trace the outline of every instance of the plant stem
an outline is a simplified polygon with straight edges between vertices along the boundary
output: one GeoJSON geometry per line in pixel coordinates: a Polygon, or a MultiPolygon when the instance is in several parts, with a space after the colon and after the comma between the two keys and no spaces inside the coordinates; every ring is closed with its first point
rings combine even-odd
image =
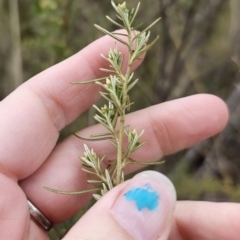
{"type": "Polygon", "coordinates": [[[128,33],[129,49],[129,55],[127,71],[126,72],[125,77],[122,77],[123,85],[123,92],[122,90],[123,97],[122,95],[123,103],[122,112],[120,116],[120,124],[118,140],[117,162],[116,184],[119,184],[125,180],[123,178],[122,180],[123,164],[125,159],[122,159],[123,147],[123,138],[125,122],[125,110],[126,106],[127,90],[127,85],[131,70],[132,64],[133,64],[131,60],[132,54],[132,40],[131,33],[128,33]]]}
{"type": "Polygon", "coordinates": [[[123,140],[123,136],[125,120],[125,114],[123,113],[120,117],[120,126],[118,140],[118,144],[117,161],[117,167],[116,180],[116,184],[120,184],[123,181],[122,176],[122,150],[123,140]]]}

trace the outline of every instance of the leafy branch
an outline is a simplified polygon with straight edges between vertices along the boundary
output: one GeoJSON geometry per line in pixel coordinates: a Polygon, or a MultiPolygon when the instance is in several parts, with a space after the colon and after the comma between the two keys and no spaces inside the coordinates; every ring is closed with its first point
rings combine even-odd
{"type": "MultiPolygon", "coordinates": [[[[92,148],[91,151],[85,143],[84,147],[85,151],[84,156],[79,159],[82,161],[82,170],[92,176],[87,183],[100,185],[100,187],[95,189],[78,192],[72,192],[74,194],[99,190],[100,194],[93,194],[94,198],[98,199],[115,186],[124,181],[124,169],[129,164],[155,164],[155,162],[149,163],[145,163],[139,162],[131,158],[130,155],[145,144],[140,139],[144,132],[143,129],[139,134],[135,129],[131,130],[130,126],[125,126],[125,118],[126,112],[130,110],[130,106],[134,103],[130,101],[129,92],[137,83],[138,79],[134,78],[134,73],[130,73],[134,62],[140,58],[157,40],[158,36],[150,43],[148,43],[150,35],[149,29],[157,23],[160,19],[156,20],[142,31],[138,31],[133,25],[135,19],[139,10],[140,2],[135,9],[128,10],[125,2],[117,5],[112,0],[111,2],[117,17],[121,21],[117,22],[108,16],[105,17],[115,25],[126,30],[126,34],[122,34],[115,32],[111,32],[95,24],[95,27],[103,33],[108,35],[117,41],[125,45],[128,50],[128,60],[120,53],[117,43],[114,49],[109,50],[108,56],[101,55],[109,64],[109,68],[100,68],[100,70],[109,74],[109,76],[88,81],[82,82],[75,82],[72,84],[81,84],[94,83],[99,85],[105,90],[100,92],[101,96],[108,102],[104,106],[100,108],[94,105],[92,106],[96,109],[97,113],[94,117],[95,120],[106,128],[107,132],[92,135],[88,138],[84,138],[75,134],[74,135],[83,140],[90,141],[108,140],[116,147],[117,151],[116,159],[109,160],[106,164],[105,157],[97,157],[97,155],[92,148]],[[124,136],[127,140],[127,145],[126,149],[123,148],[124,136]],[[124,73],[122,69],[123,63],[127,64],[127,69],[124,73]],[[127,41],[121,38],[122,35],[127,37],[127,41]]],[[[51,191],[67,194],[71,194],[71,192],[61,191],[56,190],[49,188],[45,188],[51,191]]]]}

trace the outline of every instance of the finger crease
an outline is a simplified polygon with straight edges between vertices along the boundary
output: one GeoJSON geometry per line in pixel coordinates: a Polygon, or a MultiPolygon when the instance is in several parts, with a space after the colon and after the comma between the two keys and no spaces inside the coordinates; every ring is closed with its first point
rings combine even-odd
{"type": "Polygon", "coordinates": [[[150,124],[152,127],[154,134],[155,138],[156,138],[159,145],[162,151],[162,153],[164,156],[166,152],[172,152],[173,148],[173,143],[172,143],[169,131],[165,123],[160,119],[158,123],[156,123],[156,118],[152,116],[151,111],[151,107],[148,111],[148,115],[150,124]],[[166,149],[167,147],[167,151],[166,149]]]}

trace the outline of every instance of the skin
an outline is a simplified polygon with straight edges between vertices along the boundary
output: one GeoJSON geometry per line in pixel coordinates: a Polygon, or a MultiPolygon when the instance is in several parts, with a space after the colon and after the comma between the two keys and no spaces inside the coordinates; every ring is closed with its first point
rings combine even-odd
{"type": "MultiPolygon", "coordinates": [[[[44,190],[43,185],[63,190],[82,190],[90,187],[86,184],[86,174],[81,171],[81,167],[77,157],[83,154],[83,143],[71,135],[60,143],[56,144],[61,129],[68,125],[99,99],[99,87],[94,84],[73,86],[68,83],[75,81],[83,81],[101,77],[100,67],[106,66],[106,62],[99,56],[100,52],[107,55],[109,47],[114,47],[115,42],[106,36],[91,44],[75,55],[35,76],[13,92],[0,103],[0,193],[0,239],[22,239],[31,240],[35,239],[44,240],[48,238],[44,231],[30,218],[27,203],[27,197],[53,224],[66,220],[78,212],[91,198],[90,194],[70,196],[56,194],[44,190]]],[[[204,94],[200,94],[156,105],[128,115],[126,124],[133,124],[137,130],[145,129],[143,140],[147,141],[146,145],[138,150],[134,157],[140,161],[157,160],[165,155],[174,153],[220,132],[224,127],[228,119],[228,111],[224,102],[215,96],[204,94]]],[[[225,239],[234,240],[239,237],[240,223],[240,204],[228,203],[184,202],[177,202],[175,207],[175,201],[170,199],[169,207],[175,210],[173,225],[169,222],[170,235],[158,239],[190,240],[209,239],[225,239]],[[210,220],[210,224],[206,224],[206,218],[210,220]]],[[[132,239],[129,235],[113,218],[109,212],[109,206],[113,203],[128,181],[114,189],[93,207],[73,228],[64,239],[106,239],[114,233],[117,239],[132,239]]],[[[114,156],[114,148],[106,141],[90,144],[100,156],[110,150],[109,157],[114,156]]],[[[78,134],[85,136],[101,131],[102,127],[97,125],[81,130],[78,134]]],[[[120,46],[121,52],[126,53],[124,46],[120,46]]],[[[132,167],[126,171],[132,171],[137,169],[132,167]]],[[[139,65],[140,61],[135,64],[134,69],[139,65]]]]}

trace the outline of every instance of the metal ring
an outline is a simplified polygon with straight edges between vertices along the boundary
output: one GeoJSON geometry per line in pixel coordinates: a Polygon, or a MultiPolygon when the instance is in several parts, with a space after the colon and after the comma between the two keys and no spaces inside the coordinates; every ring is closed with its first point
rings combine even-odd
{"type": "Polygon", "coordinates": [[[27,202],[28,200],[28,205],[31,216],[43,227],[45,231],[49,231],[52,227],[52,223],[35,207],[28,199],[27,202]]]}

